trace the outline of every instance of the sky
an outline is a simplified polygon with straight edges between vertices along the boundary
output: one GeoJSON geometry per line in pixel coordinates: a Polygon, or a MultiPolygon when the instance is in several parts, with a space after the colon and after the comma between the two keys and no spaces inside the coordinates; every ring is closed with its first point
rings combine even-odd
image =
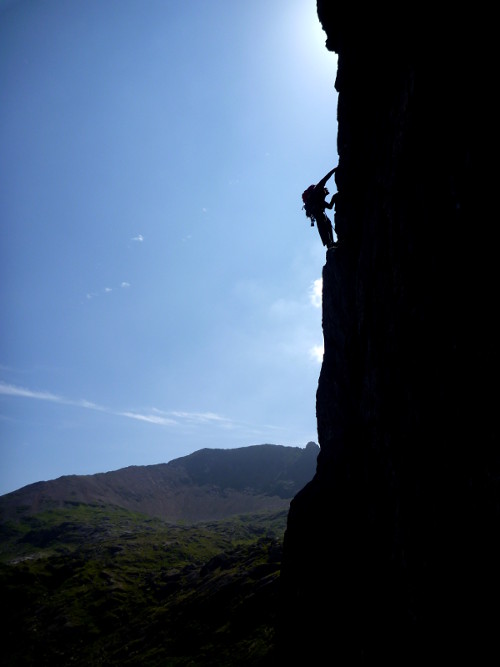
{"type": "Polygon", "coordinates": [[[230,448],[266,444],[304,447],[317,439],[315,401],[322,356],[321,279],[326,250],[302,210],[301,192],[337,165],[337,131],[336,54],[328,52],[313,0],[0,0],[0,496],[37,481],[168,462],[203,448],[230,448]]]}

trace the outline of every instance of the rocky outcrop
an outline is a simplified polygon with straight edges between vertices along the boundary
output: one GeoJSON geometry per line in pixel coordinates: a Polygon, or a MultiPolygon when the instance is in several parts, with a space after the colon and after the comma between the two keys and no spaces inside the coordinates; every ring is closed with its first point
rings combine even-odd
{"type": "Polygon", "coordinates": [[[500,497],[499,428],[497,413],[500,333],[497,312],[498,259],[492,236],[497,203],[491,173],[497,146],[493,94],[493,43],[489,19],[467,6],[443,17],[405,6],[405,15],[398,16],[377,5],[360,13],[329,0],[318,0],[318,15],[326,35],[326,47],[338,54],[338,198],[334,219],[340,247],[328,251],[323,272],[323,325],[325,352],[317,390],[317,419],[320,450],[315,478],[291,501],[281,573],[282,609],[278,634],[280,648],[290,660],[322,663],[402,665],[462,661],[485,664],[500,654],[496,636],[498,626],[500,497]]]}

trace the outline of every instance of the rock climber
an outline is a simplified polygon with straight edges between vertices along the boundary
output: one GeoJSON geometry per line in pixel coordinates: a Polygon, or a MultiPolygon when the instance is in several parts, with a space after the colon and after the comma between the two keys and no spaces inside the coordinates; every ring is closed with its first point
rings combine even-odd
{"type": "Polygon", "coordinates": [[[311,185],[302,193],[303,207],[307,217],[311,220],[311,226],[314,226],[314,221],[316,223],[321,240],[323,244],[327,249],[337,247],[337,244],[334,242],[332,224],[325,212],[325,208],[332,209],[333,207],[337,193],[333,195],[331,201],[327,203],[326,198],[329,194],[326,184],[337,168],[336,167],[330,171],[315,185],[311,185]]]}

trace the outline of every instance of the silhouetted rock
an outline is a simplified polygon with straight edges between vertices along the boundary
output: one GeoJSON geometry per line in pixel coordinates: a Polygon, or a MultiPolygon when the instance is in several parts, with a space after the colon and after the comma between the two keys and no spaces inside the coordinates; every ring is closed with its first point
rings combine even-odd
{"type": "Polygon", "coordinates": [[[471,5],[442,14],[390,7],[318,1],[318,14],[327,35],[327,46],[338,53],[338,188],[343,200],[334,217],[340,248],[328,251],[323,272],[323,325],[325,352],[317,390],[317,416],[320,451],[316,476],[292,500],[282,555],[280,647],[291,661],[310,663],[409,665],[429,662],[483,664],[498,661],[500,485],[498,400],[499,346],[497,247],[488,237],[498,205],[490,171],[497,152],[495,106],[492,102],[495,58],[489,20],[471,5]]]}

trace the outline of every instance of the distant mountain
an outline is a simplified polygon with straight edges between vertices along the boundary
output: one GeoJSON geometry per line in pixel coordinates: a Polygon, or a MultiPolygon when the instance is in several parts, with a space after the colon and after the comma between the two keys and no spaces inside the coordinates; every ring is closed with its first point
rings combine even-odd
{"type": "Polygon", "coordinates": [[[314,476],[319,446],[310,441],[305,448],[267,444],[231,449],[201,449],[190,455],[173,460],[168,463],[146,466],[132,466],[115,471],[90,475],[68,475],[54,480],[37,482],[0,497],[0,521],[32,515],[50,509],[63,507],[69,503],[83,503],[115,506],[172,522],[193,522],[225,519],[232,516],[263,511],[277,511],[288,508],[291,498],[314,476]]]}
{"type": "Polygon", "coordinates": [[[274,664],[274,642],[283,537],[291,498],[314,477],[319,446],[311,442],[304,448],[264,444],[234,449],[203,449],[163,465],[138,466],[87,476],[68,476],[32,484],[0,497],[0,610],[3,632],[2,665],[105,665],[109,667],[191,667],[269,667],[274,664]]]}

